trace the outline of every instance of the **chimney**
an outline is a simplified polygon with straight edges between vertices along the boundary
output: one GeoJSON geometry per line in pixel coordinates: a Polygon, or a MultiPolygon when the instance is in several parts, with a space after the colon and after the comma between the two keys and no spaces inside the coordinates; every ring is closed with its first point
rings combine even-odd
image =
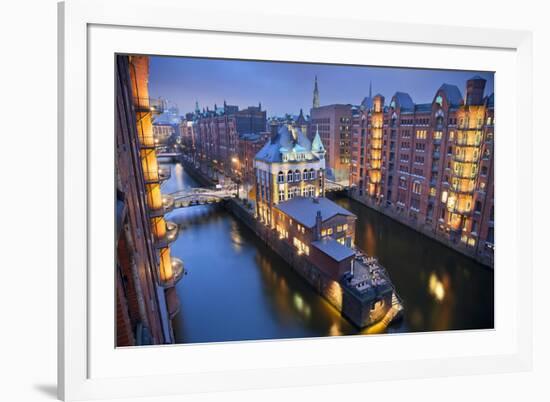
{"type": "MultiPolygon", "coordinates": [[[[321,240],[321,235],[322,217],[321,212],[322,211],[318,210],[316,216],[315,224],[316,234],[316,240],[321,240]]],[[[314,202],[318,203],[318,200],[314,199],[314,202]]]]}

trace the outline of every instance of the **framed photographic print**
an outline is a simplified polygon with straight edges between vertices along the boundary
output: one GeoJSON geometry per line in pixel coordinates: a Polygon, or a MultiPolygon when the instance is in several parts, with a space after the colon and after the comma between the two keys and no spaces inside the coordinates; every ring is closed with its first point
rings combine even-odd
{"type": "Polygon", "coordinates": [[[530,218],[519,194],[530,194],[530,164],[531,38],[530,33],[358,21],[327,21],[298,16],[255,16],[234,13],[230,18],[184,8],[175,1],[94,2],[74,0],[60,4],[60,245],[59,390],[63,399],[166,395],[180,393],[525,370],[531,363],[530,277],[530,218]]]}

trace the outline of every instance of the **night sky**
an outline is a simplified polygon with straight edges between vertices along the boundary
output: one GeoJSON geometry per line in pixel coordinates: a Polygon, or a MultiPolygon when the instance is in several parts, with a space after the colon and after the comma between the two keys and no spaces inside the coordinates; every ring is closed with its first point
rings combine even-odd
{"type": "Polygon", "coordinates": [[[219,106],[223,105],[224,99],[229,104],[244,108],[250,105],[257,106],[260,101],[263,109],[267,110],[268,116],[298,113],[301,107],[307,115],[312,104],[314,78],[317,74],[321,105],[337,103],[350,104],[359,104],[368,93],[370,80],[372,83],[373,96],[381,92],[388,105],[392,95],[397,91],[408,92],[415,103],[431,103],[435,93],[442,83],[456,84],[464,96],[466,80],[477,74],[487,80],[485,95],[494,91],[494,74],[490,72],[410,69],[397,68],[296,63],[268,62],[151,56],[149,89],[151,97],[161,97],[178,106],[181,115],[193,111],[197,100],[201,109],[207,106],[212,109],[215,103],[219,106]]]}

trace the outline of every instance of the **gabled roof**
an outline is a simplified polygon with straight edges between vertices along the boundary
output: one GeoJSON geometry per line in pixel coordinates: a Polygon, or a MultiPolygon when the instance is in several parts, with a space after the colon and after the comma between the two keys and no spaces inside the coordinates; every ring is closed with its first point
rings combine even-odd
{"type": "Polygon", "coordinates": [[[306,227],[311,228],[315,226],[317,213],[319,210],[321,213],[321,218],[323,222],[337,215],[342,215],[354,217],[356,216],[354,214],[330,200],[323,197],[318,198],[302,197],[294,197],[296,198],[279,203],[274,207],[306,227]]]}
{"type": "Polygon", "coordinates": [[[445,93],[446,99],[448,104],[454,106],[459,106],[463,98],[461,93],[459,89],[456,85],[448,84],[444,83],[439,89],[441,91],[445,93]]]}
{"type": "Polygon", "coordinates": [[[409,94],[404,92],[396,92],[393,97],[395,100],[397,104],[403,110],[413,110],[414,108],[414,104],[409,94]]]}

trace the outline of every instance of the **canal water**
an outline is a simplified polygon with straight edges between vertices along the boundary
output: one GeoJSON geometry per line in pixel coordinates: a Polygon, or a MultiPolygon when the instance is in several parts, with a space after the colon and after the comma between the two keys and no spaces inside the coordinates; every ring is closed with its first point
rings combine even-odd
{"type": "MultiPolygon", "coordinates": [[[[259,241],[252,232],[221,207],[211,205],[177,209],[166,217],[180,225],[180,234],[172,246],[172,254],[183,259],[188,274],[176,285],[182,307],[173,322],[176,343],[194,343],[245,340],[329,336],[361,333],[315,292],[279,257],[259,241]]],[[[457,329],[493,328],[493,272],[469,259],[347,198],[337,198],[336,202],[358,215],[356,244],[368,253],[375,255],[388,270],[405,304],[405,314],[403,320],[386,329],[387,332],[427,331],[457,329]]],[[[171,164],[172,176],[162,187],[164,194],[198,186],[180,164],[171,164]]]]}

